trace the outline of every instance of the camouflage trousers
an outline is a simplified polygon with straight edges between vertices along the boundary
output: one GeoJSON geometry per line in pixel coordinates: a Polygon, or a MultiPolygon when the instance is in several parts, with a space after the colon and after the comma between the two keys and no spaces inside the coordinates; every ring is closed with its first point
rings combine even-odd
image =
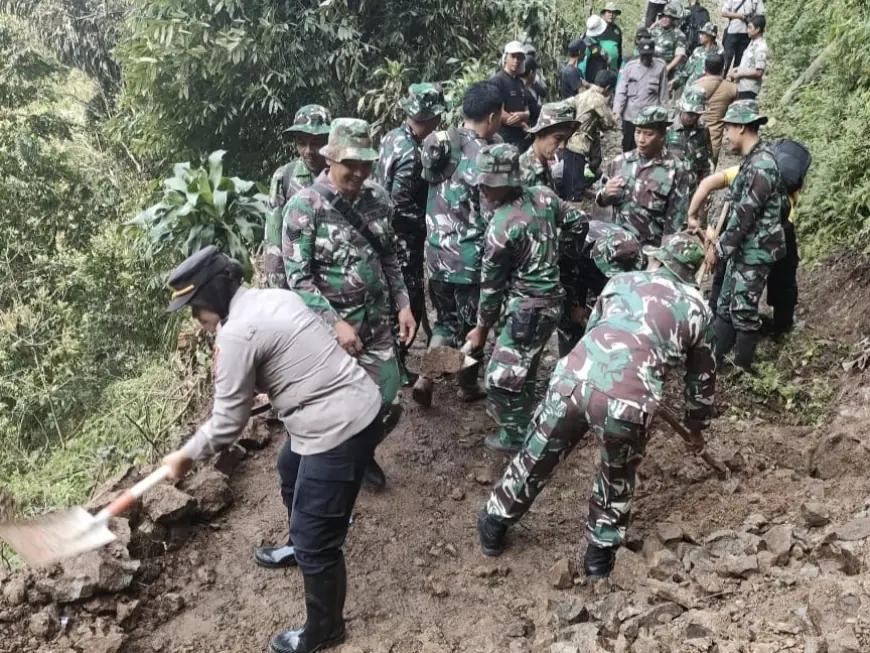
{"type": "Polygon", "coordinates": [[[264,266],[266,287],[288,289],[282,251],[282,229],[283,223],[281,209],[279,208],[271,211],[266,216],[265,233],[264,266]]]}
{"type": "Polygon", "coordinates": [[[758,331],[761,326],[761,318],[758,310],[761,295],[764,289],[771,265],[748,265],[730,258],[727,263],[724,280],[716,311],[717,315],[724,320],[731,323],[737,331],[758,331]]]}
{"type": "Polygon", "coordinates": [[[488,397],[487,411],[499,426],[499,437],[502,442],[515,444],[524,441],[534,404],[534,391],[537,369],[542,352],[557,326],[562,309],[560,305],[537,308],[525,308],[509,313],[501,330],[487,367],[485,385],[488,397]]]}
{"type": "Polygon", "coordinates": [[[365,347],[357,359],[360,365],[379,388],[383,403],[387,405],[393,404],[401,386],[401,376],[395,349],[391,347],[387,348],[380,347],[374,348],[365,347]]]}
{"type": "MultiPolygon", "coordinates": [[[[462,346],[468,333],[476,326],[480,287],[475,284],[458,284],[430,279],[429,284],[430,299],[436,312],[436,319],[429,344],[430,348],[444,346],[457,348],[462,346]]],[[[456,375],[460,387],[477,387],[478,375],[479,366],[475,365],[463,370],[456,375]]],[[[471,352],[472,357],[482,360],[483,351],[471,352]]]]}
{"type": "Polygon", "coordinates": [[[624,542],[636,480],[636,469],[644,457],[650,416],[618,400],[610,398],[585,383],[579,383],[571,376],[562,374],[564,359],[556,368],[547,393],[535,414],[522,450],[511,462],[491,494],[486,507],[487,513],[502,523],[513,524],[522,518],[551,478],[556,468],[591,429],[598,443],[600,452],[600,469],[594,480],[587,521],[587,540],[601,547],[618,547],[624,542]]]}

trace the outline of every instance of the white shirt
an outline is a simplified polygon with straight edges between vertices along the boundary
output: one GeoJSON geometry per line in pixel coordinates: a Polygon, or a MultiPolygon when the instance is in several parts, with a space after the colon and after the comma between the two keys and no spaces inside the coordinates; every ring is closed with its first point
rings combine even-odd
{"type": "MultiPolygon", "coordinates": [[[[768,53],[768,47],[763,37],[759,37],[751,40],[743,54],[738,68],[742,71],[765,71],[768,53]]],[[[738,91],[751,91],[757,94],[760,92],[762,83],[761,78],[756,79],[742,78],[738,80],[738,91]]]]}
{"type": "MultiPolygon", "coordinates": [[[[723,0],[721,11],[726,12],[739,13],[749,15],[765,15],[764,3],[763,0],[723,0]]],[[[726,29],[726,33],[737,34],[747,34],[747,29],[746,22],[738,19],[729,19],[726,29]]]]}

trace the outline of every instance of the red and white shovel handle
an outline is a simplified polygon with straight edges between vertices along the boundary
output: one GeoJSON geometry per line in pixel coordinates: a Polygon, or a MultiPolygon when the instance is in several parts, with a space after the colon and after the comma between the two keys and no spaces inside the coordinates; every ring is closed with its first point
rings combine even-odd
{"type": "Polygon", "coordinates": [[[119,496],[95,516],[95,522],[104,524],[108,522],[110,518],[115,517],[123,513],[128,509],[144,494],[158,484],[167,479],[171,471],[170,467],[166,466],[162,466],[119,496]]]}

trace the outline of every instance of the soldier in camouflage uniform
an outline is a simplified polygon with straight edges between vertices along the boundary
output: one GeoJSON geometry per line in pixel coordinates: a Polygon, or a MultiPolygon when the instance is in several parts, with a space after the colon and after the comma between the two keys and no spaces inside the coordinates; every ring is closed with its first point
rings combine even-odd
{"type": "Polygon", "coordinates": [[[691,174],[685,163],[664,151],[664,139],[669,121],[666,108],[653,106],[642,109],[635,120],[635,137],[637,148],[618,156],[607,165],[603,178],[607,180],[596,196],[598,206],[614,206],[614,222],[634,233],[643,244],[659,245],[662,236],[683,230],[687,224],[690,193],[691,174]]]}
{"type": "Polygon", "coordinates": [[[578,126],[572,105],[566,102],[543,104],[537,123],[526,131],[533,136],[532,146],[521,155],[519,163],[521,183],[525,186],[545,186],[555,191],[556,187],[549,163],[553,158],[557,149],[564,145],[578,126]]]}
{"type": "Polygon", "coordinates": [[[730,213],[715,248],[709,251],[709,262],[715,266],[717,257],[727,260],[725,278],[716,310],[717,359],[721,360],[734,346],[736,366],[749,371],[753,363],[761,325],[758,304],[772,265],[786,255],[786,241],[780,219],[789,212],[790,206],[774,156],[764,147],[757,132],[768,120],[760,114],[755,100],[739,100],[732,104],[725,115],[726,135],[732,151],[743,156],[739,171],[730,187],[730,213]]]}
{"type": "Polygon", "coordinates": [[[706,94],[702,88],[693,86],[686,89],[677,106],[680,112],[680,123],[670,126],[665,139],[665,146],[668,152],[680,159],[689,167],[692,175],[689,197],[693,195],[701,180],[713,172],[713,155],[710,131],[700,116],[707,110],[706,94]]]}
{"type": "MultiPolygon", "coordinates": [[[[430,344],[431,348],[442,346],[459,347],[475,324],[480,288],[480,261],[486,222],[481,212],[479,190],[465,180],[465,171],[472,166],[479,149],[490,143],[502,141],[497,132],[501,126],[502,102],[499,88],[490,82],[480,82],[470,86],[463,97],[464,127],[431,134],[424,143],[422,152],[423,176],[430,184],[426,215],[427,237],[425,252],[431,301],[437,315],[430,344]]],[[[472,401],[484,398],[486,394],[478,382],[478,366],[472,366],[457,374],[461,401],[472,401]]],[[[414,386],[412,396],[417,403],[425,407],[432,405],[433,381],[421,375],[414,386]]],[[[481,349],[470,354],[479,360],[482,356],[481,349]]]]}
{"type": "Polygon", "coordinates": [[[520,449],[530,419],[537,367],[543,350],[557,326],[565,294],[560,282],[559,257],[559,240],[581,248],[588,228],[588,219],[584,213],[558,198],[552,190],[542,186],[523,188],[519,176],[519,154],[516,148],[506,143],[483,147],[477,156],[474,168],[467,172],[467,181],[478,188],[493,212],[486,233],[481,268],[481,286],[476,328],[468,334],[467,340],[475,351],[483,347],[490,329],[498,323],[503,302],[506,306],[505,319],[487,368],[488,411],[499,425],[499,434],[486,436],[485,445],[496,452],[513,453],[520,449]]]}
{"type": "Polygon", "coordinates": [[[699,31],[700,45],[692,53],[687,61],[674,76],[670,83],[670,88],[674,90],[689,86],[706,74],[705,67],[706,54],[719,52],[719,48],[716,40],[718,29],[713,23],[707,22],[699,31]]]}
{"type": "MultiPolygon", "coordinates": [[[[399,103],[407,116],[406,123],[385,135],[380,145],[380,155],[375,175],[377,182],[383,186],[394,202],[393,226],[398,242],[398,255],[415,320],[423,329],[429,340],[431,333],[426,313],[424,286],[424,245],[426,237],[426,207],[429,185],[422,176],[421,149],[423,140],[438,127],[442,114],[450,109],[438,84],[422,83],[410,85],[408,96],[399,103]]],[[[401,344],[399,351],[403,369],[410,342],[401,344]]]]}
{"type": "Polygon", "coordinates": [[[293,125],[282,131],[282,137],[287,140],[293,137],[299,158],[295,159],[276,170],[272,177],[270,188],[269,205],[270,210],[266,217],[264,267],[267,287],[288,289],[282,254],[282,244],[283,206],[298,190],[310,186],[314,180],[326,167],[326,160],[320,153],[320,149],[326,145],[331,123],[331,115],[327,109],[319,105],[305,105],[299,109],[295,115],[293,125]]]}
{"type": "Polygon", "coordinates": [[[583,335],[588,317],[608,279],[621,272],[643,269],[645,262],[640,243],[632,233],[612,223],[590,220],[588,233],[581,249],[567,248],[560,260],[561,281],[566,293],[562,316],[558,328],[558,346],[559,358],[567,355],[583,335]]]}
{"type": "Polygon", "coordinates": [[[665,7],[658,23],[650,29],[650,33],[655,43],[655,54],[666,62],[669,79],[673,77],[686,58],[688,45],[685,34],[676,26],[678,21],[682,18],[681,8],[673,3],[668,3],[665,7]]]}
{"type": "MultiPolygon", "coordinates": [[[[395,307],[398,311],[400,341],[412,340],[416,327],[396,252],[397,246],[391,218],[392,204],[384,189],[369,179],[378,154],[371,146],[368,124],[363,120],[340,118],[333,122],[328,144],[320,151],[329,163],[329,168],[320,174],[313,185],[296,193],[284,207],[283,255],[289,288],[298,293],[308,306],[332,327],[341,346],[357,360],[379,387],[391,427],[399,417],[395,402],[400,386],[400,373],[393,339],[391,313],[395,307]]],[[[374,462],[366,476],[370,484],[380,488],[385,480],[374,462]]]]}
{"type": "Polygon", "coordinates": [[[685,363],[686,424],[692,433],[691,448],[699,453],[705,444],[700,431],[709,424],[714,396],[715,376],[712,317],[700,291],[694,285],[694,276],[704,257],[700,241],[682,232],[664,238],[662,248],[646,250],[656,267],[650,271],[619,274],[610,280],[598,300],[585,335],[571,353],[559,361],[550,380],[549,389],[536,412],[522,451],[513,459],[478,518],[478,531],[484,555],[501,555],[508,526],[522,518],[551,477],[557,466],[590,430],[599,444],[601,466],[590,497],[584,570],[592,580],[607,577],[612,570],[618,547],[623,543],[630,516],[636,470],[644,456],[650,422],[662,402],[664,384],[670,369],[685,363]]]}

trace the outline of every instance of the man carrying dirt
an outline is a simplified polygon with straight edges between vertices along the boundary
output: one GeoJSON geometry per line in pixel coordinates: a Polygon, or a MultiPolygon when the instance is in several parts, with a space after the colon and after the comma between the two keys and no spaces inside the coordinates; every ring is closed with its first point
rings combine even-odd
{"type": "Polygon", "coordinates": [[[503,303],[506,303],[506,317],[487,369],[488,412],[499,425],[499,433],[486,436],[485,445],[491,450],[502,453],[514,453],[520,449],[525,436],[533,401],[537,367],[543,350],[557,326],[565,293],[560,283],[559,264],[559,239],[582,243],[588,229],[588,216],[558,198],[550,189],[543,187],[523,188],[519,176],[519,154],[515,147],[505,144],[485,146],[476,157],[475,166],[467,172],[467,183],[477,186],[493,213],[486,231],[481,267],[481,286],[477,325],[466,337],[473,350],[482,350],[490,329],[498,323],[503,303]]]}
{"type": "Polygon", "coordinates": [[[679,232],[686,227],[691,174],[686,164],[664,150],[664,141],[667,128],[670,122],[666,108],[653,105],[642,110],[635,119],[635,137],[638,148],[618,156],[607,165],[602,180],[604,184],[596,196],[596,204],[614,207],[614,222],[630,231],[644,244],[658,245],[663,235],[679,232]]]}
{"type": "MultiPolygon", "coordinates": [[[[475,324],[480,290],[480,260],[486,223],[481,213],[479,190],[467,182],[464,174],[474,163],[475,158],[482,147],[497,140],[502,116],[502,101],[499,88],[487,81],[470,85],[463,96],[462,107],[465,122],[463,127],[433,134],[424,142],[422,155],[423,175],[430,184],[427,212],[427,237],[425,253],[429,282],[430,298],[437,316],[429,349],[442,346],[458,347],[475,324]]],[[[470,402],[485,398],[487,394],[478,382],[478,366],[472,366],[461,371],[457,376],[460,400],[470,402]]],[[[425,407],[431,406],[434,384],[428,377],[420,376],[414,386],[412,395],[415,402],[425,407]]],[[[470,354],[480,360],[481,350],[470,354]]]]}
{"type": "Polygon", "coordinates": [[[304,627],[282,633],[271,639],[270,653],[310,653],[338,644],[346,638],[343,611],[348,580],[342,548],[364,471],[382,435],[381,401],[378,389],[358,363],[339,346],[326,324],[308,308],[298,294],[277,289],[249,289],[242,286],[242,266],[210,246],[189,257],[168,278],[173,297],[167,310],[176,311],[188,305],[205,330],[216,335],[214,358],[214,404],[211,417],[182,448],[163,459],[177,479],[187,473],[193,462],[215,455],[235,441],[248,422],[255,390],[267,393],[289,437],[280,454],[278,464],[283,498],[288,511],[291,544],[287,556],[300,566],[303,576],[307,617],[304,627]]]}
{"type": "Polygon", "coordinates": [[[320,149],[326,144],[331,125],[331,115],[327,109],[319,105],[307,105],[300,108],[295,115],[293,124],[282,132],[282,136],[285,140],[294,139],[299,158],[295,159],[276,170],[271,179],[269,202],[270,211],[267,215],[265,227],[265,246],[264,267],[267,287],[288,289],[282,254],[282,226],[283,222],[282,209],[286,202],[298,191],[311,185],[315,179],[326,167],[326,160],[320,153],[320,149]]]}
{"type": "MultiPolygon", "coordinates": [[[[392,204],[384,189],[369,179],[378,154],[371,146],[368,123],[359,119],[339,118],[334,121],[327,145],[320,151],[330,164],[312,186],[297,193],[284,207],[283,254],[288,283],[311,309],[332,327],[341,346],[358,361],[380,388],[389,431],[399,419],[400,407],[396,400],[401,382],[390,313],[396,306],[400,342],[410,342],[414,338],[416,326],[396,252],[397,245],[391,222],[392,204]]],[[[384,473],[373,459],[366,474],[366,482],[377,490],[385,485],[384,473]]]]}
{"type": "Polygon", "coordinates": [[[718,259],[727,260],[726,272],[716,311],[716,355],[719,362],[734,347],[736,367],[751,372],[761,325],[761,318],[758,311],[759,301],[772,265],[786,255],[786,242],[781,220],[790,207],[775,158],[760,140],[759,129],[768,119],[760,114],[755,100],[738,100],[730,106],[725,118],[726,134],[731,150],[743,157],[738,174],[730,186],[730,208],[725,226],[715,247],[708,250],[708,263],[714,267],[718,259]]]}
{"type": "Polygon", "coordinates": [[[483,554],[493,557],[502,554],[507,528],[523,517],[560,463],[590,430],[599,444],[601,464],[590,498],[584,571],[590,579],[608,578],[613,568],[617,550],[623,543],[629,520],[637,468],[644,456],[650,423],[662,401],[664,383],[670,369],[685,363],[686,424],[691,432],[692,450],[699,452],[705,447],[701,431],[710,423],[715,383],[712,316],[693,278],[704,257],[701,242],[686,233],[665,236],[661,248],[644,248],[653,260],[652,271],[619,274],[610,280],[598,300],[583,339],[555,367],[546,396],[536,411],[523,450],[513,459],[478,517],[478,531],[483,554]]]}

